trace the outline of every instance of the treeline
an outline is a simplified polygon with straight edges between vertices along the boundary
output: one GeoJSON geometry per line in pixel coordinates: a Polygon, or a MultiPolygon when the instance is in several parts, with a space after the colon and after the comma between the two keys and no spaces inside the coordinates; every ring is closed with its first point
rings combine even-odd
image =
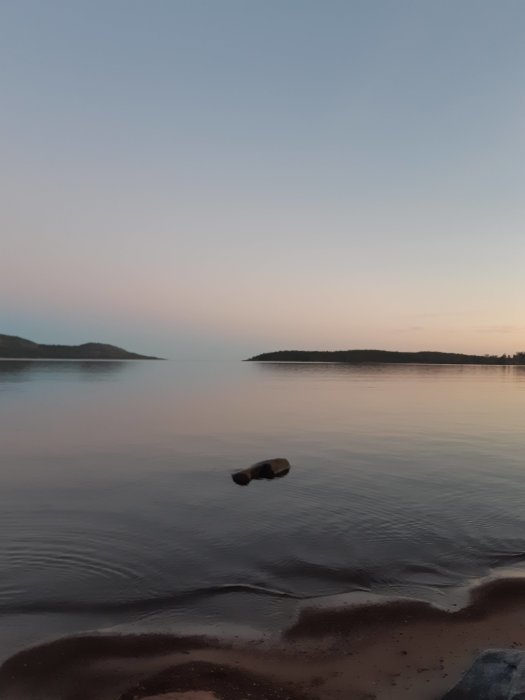
{"type": "Polygon", "coordinates": [[[408,363],[431,364],[457,364],[502,365],[525,364],[525,352],[520,352],[513,355],[475,355],[429,351],[411,352],[376,350],[364,349],[366,350],[318,351],[287,350],[264,353],[247,359],[251,361],[296,362],[332,362],[355,363],[408,363]]]}
{"type": "Polygon", "coordinates": [[[75,346],[41,344],[16,336],[0,334],[0,359],[78,359],[82,360],[97,359],[159,359],[134,353],[112,345],[101,343],[86,343],[75,346]]]}

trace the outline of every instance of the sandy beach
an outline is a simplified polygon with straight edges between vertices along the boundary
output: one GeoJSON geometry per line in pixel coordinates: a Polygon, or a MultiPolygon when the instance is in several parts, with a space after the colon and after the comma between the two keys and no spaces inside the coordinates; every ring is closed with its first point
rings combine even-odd
{"type": "Polygon", "coordinates": [[[516,648],[525,644],[525,580],[508,579],[487,583],[473,592],[470,604],[457,612],[445,611],[417,601],[398,601],[385,604],[329,610],[304,611],[295,624],[284,633],[278,643],[261,640],[250,644],[193,637],[184,638],[167,635],[97,636],[63,639],[16,654],[0,668],[0,696],[6,700],[131,700],[158,698],[162,700],[204,700],[249,698],[253,700],[410,700],[436,700],[456,683],[480,651],[492,647],[516,648]]]}

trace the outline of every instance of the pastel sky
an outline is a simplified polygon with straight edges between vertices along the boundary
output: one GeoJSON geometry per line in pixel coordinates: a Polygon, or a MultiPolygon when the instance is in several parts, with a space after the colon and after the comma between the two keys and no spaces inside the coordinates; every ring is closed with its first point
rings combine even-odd
{"type": "Polygon", "coordinates": [[[106,341],[135,350],[173,357],[196,357],[217,354],[238,358],[268,350],[370,348],[510,353],[525,348],[525,1],[513,0],[2,0],[0,7],[0,114],[1,162],[0,331],[46,342],[106,341]]]}

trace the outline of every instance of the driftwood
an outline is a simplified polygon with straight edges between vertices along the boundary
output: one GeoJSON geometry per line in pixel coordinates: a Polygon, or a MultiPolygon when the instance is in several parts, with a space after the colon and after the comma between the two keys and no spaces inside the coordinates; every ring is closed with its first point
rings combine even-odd
{"type": "Polygon", "coordinates": [[[283,458],[277,458],[259,462],[245,469],[233,473],[232,478],[235,483],[241,485],[245,485],[249,484],[251,480],[266,479],[272,479],[285,476],[290,471],[290,464],[288,460],[283,458]]]}

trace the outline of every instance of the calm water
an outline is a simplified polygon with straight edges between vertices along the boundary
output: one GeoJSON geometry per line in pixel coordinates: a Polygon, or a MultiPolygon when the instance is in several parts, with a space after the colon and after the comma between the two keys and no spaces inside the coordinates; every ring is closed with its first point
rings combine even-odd
{"type": "Polygon", "coordinates": [[[21,647],[64,634],[90,630],[168,629],[173,631],[235,629],[248,633],[278,629],[288,623],[300,604],[341,601],[341,595],[357,591],[438,599],[457,587],[488,574],[525,568],[525,367],[371,366],[165,362],[1,362],[0,369],[0,657],[4,657],[21,647]],[[272,456],[288,457],[293,469],[285,479],[239,487],[230,480],[229,471],[272,456]]]}

